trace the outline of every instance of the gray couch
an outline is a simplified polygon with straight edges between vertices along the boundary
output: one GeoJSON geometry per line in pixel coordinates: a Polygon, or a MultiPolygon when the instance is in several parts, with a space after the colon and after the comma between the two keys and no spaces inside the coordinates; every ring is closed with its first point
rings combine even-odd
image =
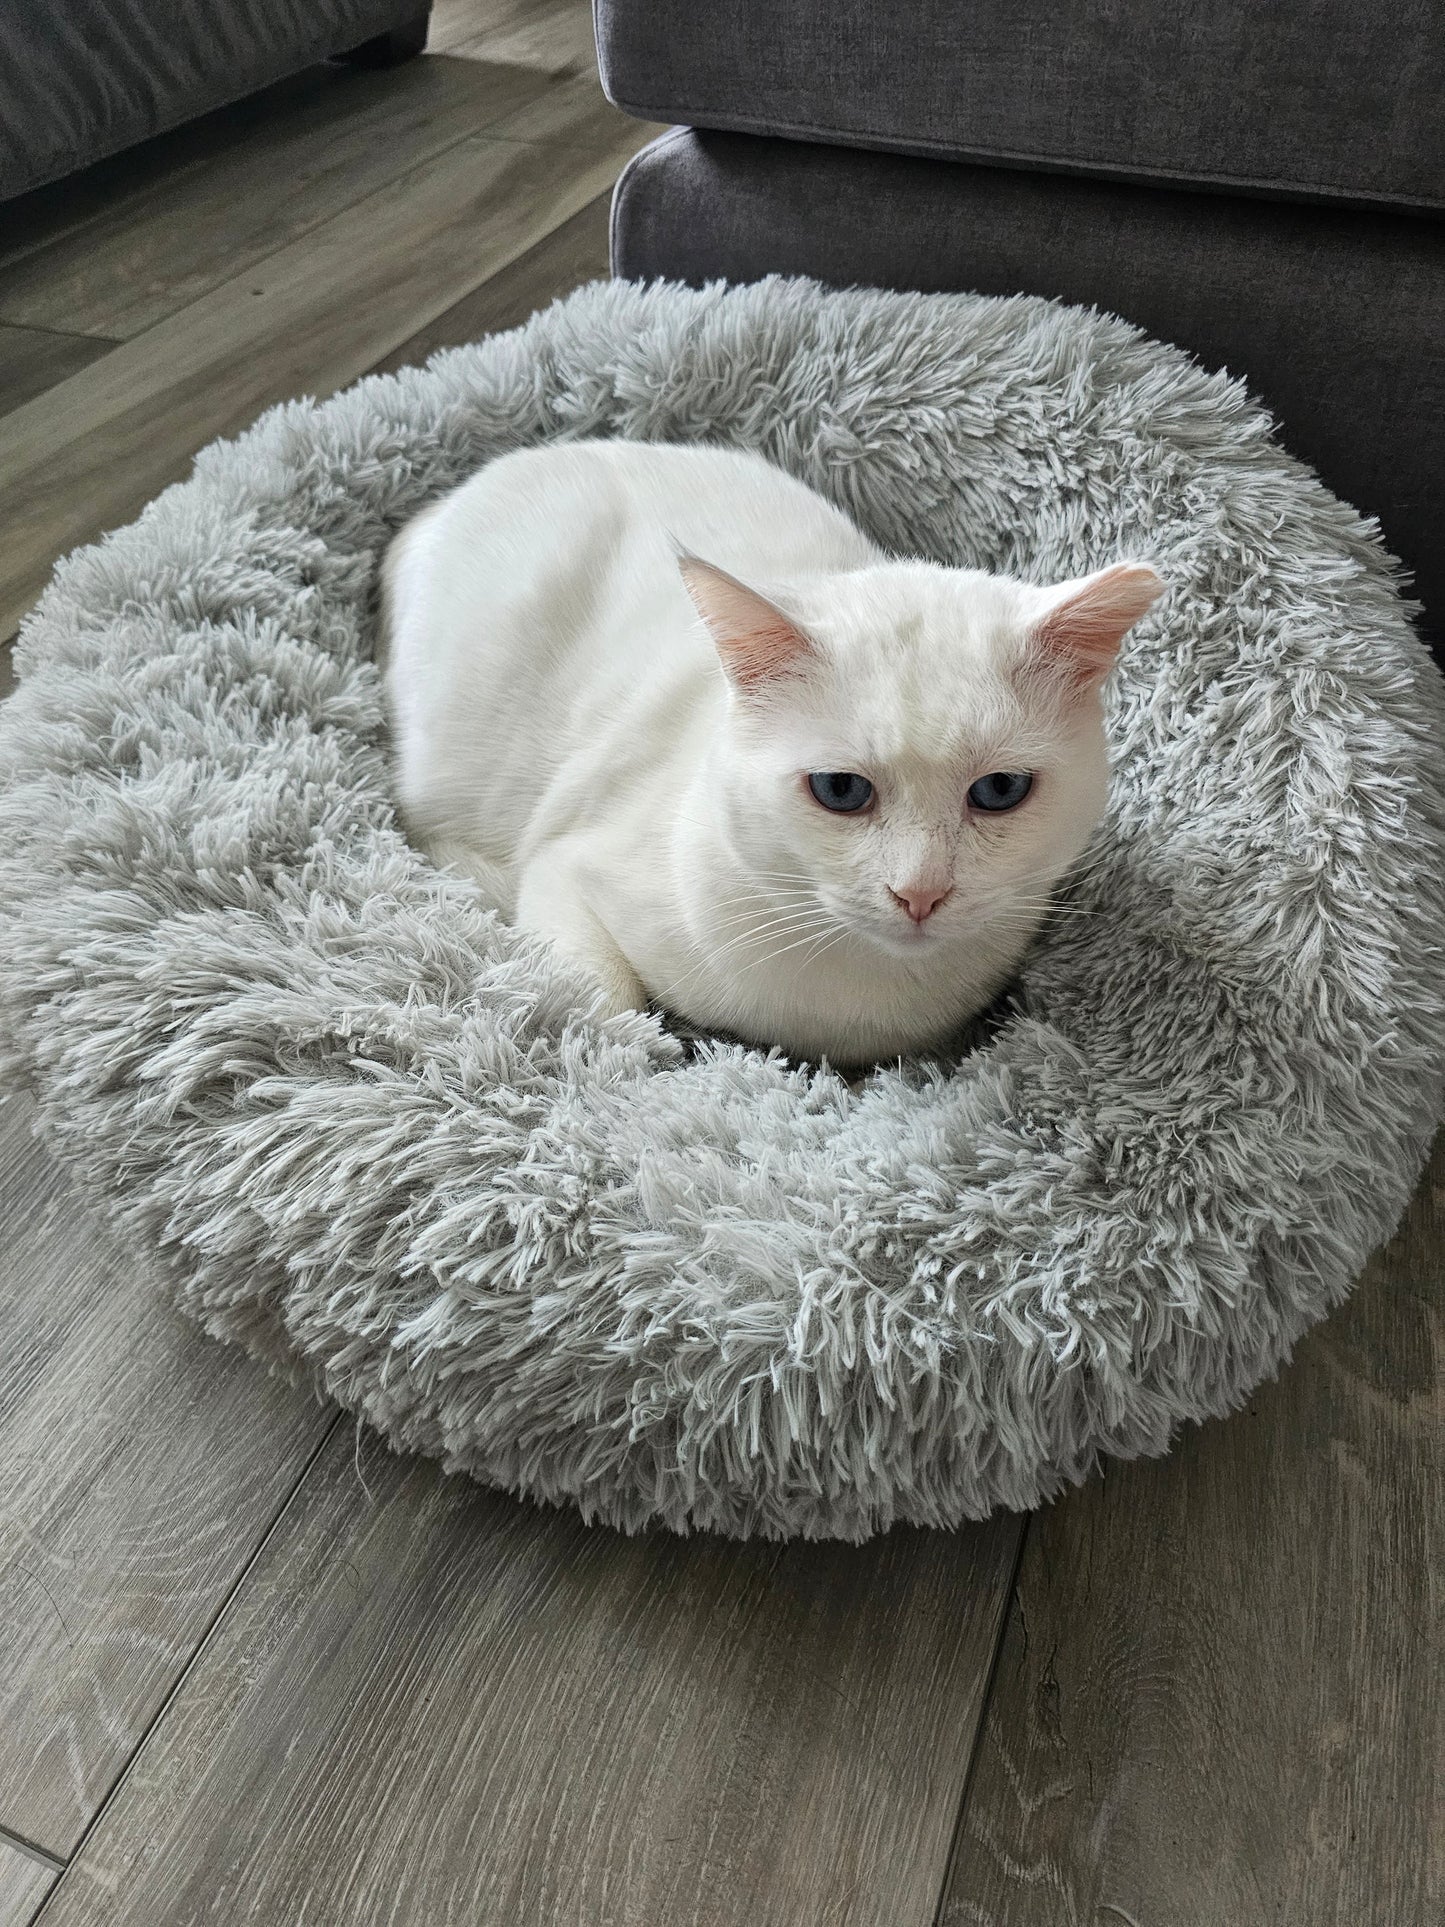
{"type": "Polygon", "coordinates": [[[409,57],[424,45],[430,0],[0,0],[0,203],[254,91],[329,56],[344,55],[379,64],[409,57]]]}
{"type": "Polygon", "coordinates": [[[1363,10],[1350,0],[1199,0],[1187,9],[1152,0],[709,0],[595,0],[603,86],[621,108],[681,125],[639,153],[618,183],[613,212],[613,270],[624,276],[749,280],[770,272],[804,272],[836,284],[1039,293],[1109,309],[1245,378],[1280,418],[1284,438],[1338,493],[1381,519],[1387,540],[1412,570],[1437,651],[1445,635],[1445,47],[1438,0],[1363,10]]]}

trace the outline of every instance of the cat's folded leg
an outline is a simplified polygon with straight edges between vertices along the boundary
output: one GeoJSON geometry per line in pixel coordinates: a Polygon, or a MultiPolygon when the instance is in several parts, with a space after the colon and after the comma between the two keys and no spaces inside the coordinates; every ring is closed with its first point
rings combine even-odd
{"type": "Polygon", "coordinates": [[[599,1017],[646,1011],[650,1005],[646,989],[608,931],[585,902],[571,862],[561,852],[549,851],[533,859],[522,875],[517,901],[516,926],[547,940],[566,960],[576,966],[599,986],[601,995],[593,1013],[599,1017]]]}
{"type": "Polygon", "coordinates": [[[506,870],[463,841],[445,836],[417,836],[412,839],[438,868],[451,869],[465,876],[477,885],[490,907],[506,916],[512,913],[514,893],[513,881],[506,870]]]}

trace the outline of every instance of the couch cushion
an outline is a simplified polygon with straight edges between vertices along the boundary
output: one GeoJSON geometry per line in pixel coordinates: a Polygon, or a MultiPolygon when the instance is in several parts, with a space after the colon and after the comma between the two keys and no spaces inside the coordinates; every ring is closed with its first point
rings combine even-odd
{"type": "Polygon", "coordinates": [[[644,118],[1003,164],[1297,196],[1445,209],[1445,49],[1438,0],[1403,0],[1379,11],[1345,0],[1201,0],[1184,9],[1152,0],[910,0],[900,7],[865,0],[673,0],[595,0],[603,83],[616,104],[644,118]]]}
{"type": "Polygon", "coordinates": [[[620,178],[613,203],[613,269],[630,280],[751,281],[770,274],[806,274],[837,286],[870,284],[907,290],[1040,294],[1113,312],[1241,376],[1278,416],[1286,446],[1317,468],[1332,489],[1381,520],[1389,544],[1413,570],[1434,645],[1445,667],[1445,478],[1440,453],[1445,444],[1445,256],[1436,224],[1406,214],[1314,207],[1023,172],[679,128],[641,151],[620,178]]]}

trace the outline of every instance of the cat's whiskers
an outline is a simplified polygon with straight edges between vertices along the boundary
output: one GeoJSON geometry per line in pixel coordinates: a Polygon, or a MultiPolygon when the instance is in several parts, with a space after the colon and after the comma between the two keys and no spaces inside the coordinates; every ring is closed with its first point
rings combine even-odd
{"type": "Polygon", "coordinates": [[[991,922],[990,928],[999,934],[1008,938],[1026,940],[1038,935],[1054,920],[1047,915],[1042,916],[1033,913],[1013,914],[1003,912],[991,922]]]}
{"type": "Polygon", "coordinates": [[[1013,907],[1031,910],[1047,909],[1081,915],[1096,916],[1108,913],[1064,900],[1051,893],[1023,893],[1013,890],[1005,890],[992,897],[983,899],[977,907],[985,911],[1013,907]]]}
{"type": "Polygon", "coordinates": [[[723,893],[723,900],[737,903],[760,902],[765,903],[815,899],[816,893],[813,888],[782,890],[770,887],[759,889],[730,890],[723,893]]]}
{"type": "Polygon", "coordinates": [[[731,952],[742,952],[768,939],[797,934],[814,934],[818,927],[818,918],[808,917],[804,918],[779,919],[770,924],[725,940],[731,952]]]}
{"type": "Polygon", "coordinates": [[[1106,913],[1079,906],[1054,903],[1048,901],[1032,903],[1017,901],[1000,907],[1012,909],[1032,914],[1086,918],[1098,917],[1106,913]]]}
{"type": "Polygon", "coordinates": [[[833,949],[837,947],[850,934],[846,926],[840,925],[834,932],[825,932],[812,950],[808,951],[800,961],[798,968],[803,969],[819,961],[833,949]]]}
{"type": "Polygon", "coordinates": [[[719,907],[726,906],[728,919],[748,918],[769,913],[814,906],[818,903],[816,893],[812,889],[781,892],[773,890],[729,893],[723,894],[719,907]]]}
{"type": "MultiPolygon", "coordinates": [[[[768,961],[768,956],[749,957],[745,954],[750,948],[771,938],[791,937],[800,930],[804,941],[815,934],[817,920],[815,916],[790,912],[758,925],[749,918],[736,919],[732,925],[715,926],[711,933],[718,941],[719,953],[725,953],[735,968],[748,969],[768,961]]],[[[719,964],[719,954],[702,952],[688,973],[674,980],[662,1002],[666,1003],[688,991],[708,966],[719,964]]]]}
{"type": "Polygon", "coordinates": [[[1088,853],[1066,867],[1057,880],[1060,884],[1091,880],[1111,868],[1118,867],[1118,852],[1101,850],[1088,853]]]}
{"type": "MultiPolygon", "coordinates": [[[[768,952],[765,957],[748,959],[741,967],[749,969],[765,964],[774,965],[780,958],[817,940],[817,933],[810,929],[801,936],[768,952]]],[[[824,936],[840,939],[848,934],[846,926],[838,925],[835,931],[823,932],[824,936]]]]}
{"type": "MultiPolygon", "coordinates": [[[[671,983],[661,1002],[674,1002],[688,992],[710,966],[716,968],[724,957],[736,968],[748,968],[766,958],[748,958],[746,952],[758,944],[800,932],[811,935],[817,926],[819,907],[812,887],[798,890],[754,889],[731,893],[732,912],[709,923],[708,936],[717,948],[701,951],[690,969],[671,983]],[[771,911],[772,915],[760,915],[760,911],[771,911]]],[[[685,922],[679,922],[679,935],[689,944],[693,937],[685,922]]]]}
{"type": "Polygon", "coordinates": [[[812,909],[793,905],[765,919],[746,913],[719,920],[710,927],[709,935],[730,938],[736,935],[749,935],[770,929],[782,923],[816,921],[816,914],[812,909]]]}

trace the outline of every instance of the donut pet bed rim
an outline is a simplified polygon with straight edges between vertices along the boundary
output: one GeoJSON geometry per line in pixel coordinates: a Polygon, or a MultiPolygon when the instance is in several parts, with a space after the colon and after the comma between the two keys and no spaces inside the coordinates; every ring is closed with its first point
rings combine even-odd
{"type": "Polygon", "coordinates": [[[1111,1454],[1160,1453],[1181,1423],[1231,1410],[1343,1294],[1406,1204],[1441,1111],[1445,701],[1375,531],[1281,450],[1244,390],[1115,319],[1034,299],[895,295],[776,280],[734,289],[597,283],[512,331],[316,403],[284,404],[235,441],[216,444],[132,526],[66,559],[19,641],[20,689],[0,713],[0,1006],[7,1068],[35,1089],[44,1130],[186,1312],[449,1467],[622,1527],[861,1538],[896,1521],[941,1525],[1043,1500],[1111,1454]],[[861,1083],[722,1042],[685,1046],[652,1016],[593,1021],[568,970],[408,846],[395,824],[374,648],[377,558],[398,525],[493,454],[548,437],[598,435],[753,446],[834,498],[884,547],[1051,580],[1148,547],[1172,589],[1129,640],[1108,692],[1116,771],[1109,819],[990,1037],[958,1059],[882,1066],[861,1083]]]}

